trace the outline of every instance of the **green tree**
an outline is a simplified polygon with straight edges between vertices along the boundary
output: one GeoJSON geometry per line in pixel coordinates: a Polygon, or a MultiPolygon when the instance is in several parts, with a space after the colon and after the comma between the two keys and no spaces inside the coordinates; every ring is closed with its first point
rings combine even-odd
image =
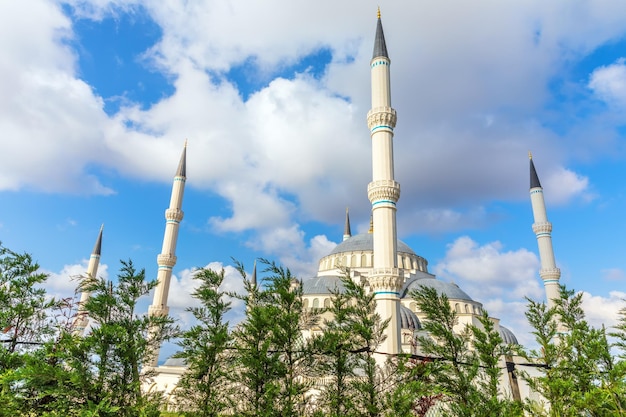
{"type": "Polygon", "coordinates": [[[511,348],[503,344],[502,339],[484,310],[479,319],[479,325],[467,325],[459,329],[457,316],[445,294],[438,294],[434,288],[422,287],[410,295],[416,300],[419,310],[426,316],[421,328],[428,334],[418,337],[418,345],[423,354],[433,359],[428,364],[431,379],[436,391],[442,394],[441,400],[446,404],[442,411],[454,416],[510,416],[521,415],[521,404],[508,399],[508,393],[501,392],[498,387],[498,380],[502,371],[499,365],[500,359],[504,355],[510,353],[511,348]]]}
{"type": "Polygon", "coordinates": [[[199,281],[201,285],[193,292],[193,297],[200,301],[200,307],[191,307],[186,310],[191,312],[198,323],[182,334],[182,339],[179,343],[183,350],[175,355],[185,360],[187,370],[177,385],[176,394],[177,404],[181,406],[186,416],[215,417],[233,406],[232,388],[229,377],[233,371],[232,358],[228,350],[231,345],[231,337],[225,316],[231,307],[231,303],[222,288],[225,274],[223,269],[219,272],[204,268],[194,272],[194,279],[199,281]]]}
{"type": "Polygon", "coordinates": [[[274,416],[292,417],[302,416],[307,408],[308,402],[307,392],[312,386],[306,382],[306,367],[310,357],[308,344],[304,339],[302,330],[309,327],[316,322],[317,317],[306,313],[303,307],[301,282],[294,277],[290,270],[262,258],[261,262],[267,266],[263,272],[270,274],[263,279],[266,286],[265,296],[263,301],[273,320],[271,332],[271,343],[275,351],[279,353],[279,366],[277,374],[279,385],[278,397],[274,410],[274,416]]]}
{"type": "MultiPolygon", "coordinates": [[[[527,373],[522,374],[532,389],[542,395],[543,401],[527,401],[526,408],[536,415],[561,416],[577,416],[581,415],[602,416],[626,416],[626,370],[623,360],[619,361],[611,352],[611,347],[604,328],[598,329],[592,327],[586,320],[582,305],[582,293],[578,293],[561,286],[559,298],[555,300],[555,306],[549,309],[545,303],[538,303],[530,300],[526,315],[532,328],[538,348],[525,353],[528,359],[542,367],[541,376],[531,376],[527,373]]],[[[618,339],[616,347],[619,347],[620,324],[615,335],[618,339]]]]}
{"type": "Polygon", "coordinates": [[[278,399],[281,388],[279,380],[282,368],[280,361],[280,352],[274,349],[272,338],[275,318],[275,310],[268,307],[267,300],[269,296],[267,292],[260,289],[255,283],[248,279],[242,264],[237,261],[236,266],[243,278],[247,296],[242,297],[246,308],[246,317],[236,328],[233,332],[233,337],[235,352],[234,362],[236,369],[233,380],[238,389],[236,415],[245,416],[269,417],[274,415],[274,405],[278,399]]]}

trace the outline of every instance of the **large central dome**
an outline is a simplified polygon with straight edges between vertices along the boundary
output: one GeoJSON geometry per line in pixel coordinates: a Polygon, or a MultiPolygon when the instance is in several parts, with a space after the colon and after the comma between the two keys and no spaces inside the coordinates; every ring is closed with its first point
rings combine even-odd
{"type": "MultiPolygon", "coordinates": [[[[364,233],[348,237],[344,241],[340,243],[326,256],[319,261],[319,272],[323,274],[326,272],[335,271],[339,268],[346,267],[356,270],[373,267],[373,233],[364,233]]],[[[418,255],[406,244],[398,239],[397,244],[397,263],[399,268],[404,269],[407,276],[419,272],[428,272],[426,259],[418,255]]]]}

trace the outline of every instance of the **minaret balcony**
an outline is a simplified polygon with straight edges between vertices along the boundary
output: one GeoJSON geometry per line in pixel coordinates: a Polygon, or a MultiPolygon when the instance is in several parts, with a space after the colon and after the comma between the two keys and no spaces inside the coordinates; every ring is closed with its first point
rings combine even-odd
{"type": "Polygon", "coordinates": [[[541,234],[547,234],[551,233],[552,229],[552,224],[549,222],[541,222],[539,223],[534,223],[532,227],[533,231],[536,235],[541,234]]]}
{"type": "Polygon", "coordinates": [[[403,271],[398,268],[374,268],[368,278],[368,281],[371,291],[376,292],[399,292],[403,286],[404,280],[403,271]]]}
{"type": "Polygon", "coordinates": [[[167,221],[179,222],[183,220],[184,213],[182,210],[178,209],[167,209],[165,212],[165,217],[167,221]]]}
{"type": "Polygon", "coordinates": [[[557,280],[561,277],[561,272],[559,268],[542,268],[539,273],[542,280],[557,280]]]}
{"type": "Polygon", "coordinates": [[[171,254],[159,254],[157,257],[157,263],[159,266],[174,267],[177,261],[177,257],[175,255],[171,254]]]}
{"type": "Polygon", "coordinates": [[[368,198],[372,204],[383,201],[390,201],[395,204],[400,198],[400,184],[394,180],[376,180],[378,181],[373,181],[368,184],[368,198]]]}
{"type": "Polygon", "coordinates": [[[370,130],[372,130],[378,127],[385,127],[391,129],[395,128],[397,119],[397,115],[396,110],[390,107],[385,106],[373,108],[369,111],[367,116],[368,126],[370,130]]]}

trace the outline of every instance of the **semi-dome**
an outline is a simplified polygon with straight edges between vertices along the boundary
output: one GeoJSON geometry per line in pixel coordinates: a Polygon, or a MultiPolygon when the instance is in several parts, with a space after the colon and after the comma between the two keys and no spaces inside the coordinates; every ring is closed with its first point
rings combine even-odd
{"type": "MultiPolygon", "coordinates": [[[[352,236],[340,243],[330,252],[330,255],[348,252],[369,251],[373,251],[373,233],[364,233],[352,236]]],[[[397,246],[397,253],[406,253],[412,255],[416,255],[416,253],[406,244],[398,239],[397,246]]]]}
{"type": "Polygon", "coordinates": [[[403,305],[400,305],[400,324],[402,329],[417,330],[421,329],[421,324],[416,314],[407,307],[403,305]]]}
{"type": "Polygon", "coordinates": [[[505,343],[519,345],[519,343],[516,337],[513,332],[509,329],[505,327],[500,325],[499,327],[500,329],[499,333],[505,343]]]}
{"type": "Polygon", "coordinates": [[[336,289],[343,291],[344,287],[341,277],[337,276],[320,276],[307,279],[302,282],[303,294],[309,295],[312,294],[329,294],[336,289]]]}
{"type": "Polygon", "coordinates": [[[434,288],[438,294],[445,294],[450,299],[458,299],[462,300],[473,301],[471,297],[461,289],[455,283],[449,283],[433,278],[416,278],[418,279],[413,279],[406,282],[401,293],[403,297],[407,296],[414,290],[416,290],[422,287],[427,287],[434,288]]]}

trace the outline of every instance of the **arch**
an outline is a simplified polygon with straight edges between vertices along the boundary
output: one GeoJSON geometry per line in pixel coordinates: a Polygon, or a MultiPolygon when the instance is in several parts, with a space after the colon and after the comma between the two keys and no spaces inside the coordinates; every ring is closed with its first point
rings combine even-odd
{"type": "Polygon", "coordinates": [[[305,310],[309,308],[309,301],[306,297],[304,300],[303,298],[303,309],[305,309],[305,310]]]}
{"type": "Polygon", "coordinates": [[[469,305],[467,304],[465,304],[465,311],[466,313],[470,313],[469,305]]]}
{"type": "Polygon", "coordinates": [[[314,298],[312,304],[312,308],[319,308],[319,300],[318,298],[314,298]]]}
{"type": "Polygon", "coordinates": [[[361,257],[361,265],[359,266],[363,267],[366,267],[367,265],[367,258],[365,254],[362,254],[361,257]]]}
{"type": "Polygon", "coordinates": [[[455,311],[456,313],[460,313],[461,311],[460,305],[457,303],[455,303],[455,307],[454,305],[455,311]]]}
{"type": "Polygon", "coordinates": [[[355,264],[357,263],[356,259],[356,255],[352,254],[354,255],[351,255],[350,262],[348,266],[350,267],[354,267],[358,266],[355,264]]]}
{"type": "Polygon", "coordinates": [[[330,302],[331,302],[330,298],[325,298],[323,302],[324,309],[325,308],[329,308],[330,306],[330,302]]]}

